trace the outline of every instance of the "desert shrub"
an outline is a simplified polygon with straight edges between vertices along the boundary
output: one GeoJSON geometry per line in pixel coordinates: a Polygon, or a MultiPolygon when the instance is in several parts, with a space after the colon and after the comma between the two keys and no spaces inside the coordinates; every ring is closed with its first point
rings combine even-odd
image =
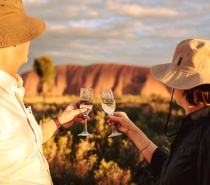
{"type": "MultiPolygon", "coordinates": [[[[88,123],[88,131],[94,135],[86,138],[77,136],[82,130],[82,125],[76,124],[61,135],[59,135],[51,139],[43,145],[44,154],[48,160],[54,185],[103,185],[109,184],[130,185],[153,185],[157,184],[158,179],[152,179],[151,174],[150,167],[143,157],[139,153],[137,149],[130,139],[124,134],[114,138],[110,138],[106,137],[111,133],[111,128],[107,125],[106,115],[101,107],[100,102],[97,102],[94,106],[93,110],[90,114],[91,119],[88,123]]],[[[160,147],[168,151],[172,138],[167,138],[164,134],[164,126],[168,112],[169,104],[169,100],[161,100],[159,96],[157,102],[155,102],[155,97],[148,99],[146,103],[145,100],[132,102],[135,98],[129,96],[125,99],[118,97],[117,111],[125,111],[130,118],[138,127],[144,131],[146,135],[160,147]]],[[[45,121],[52,118],[65,109],[68,103],[49,103],[44,107],[48,109],[42,110],[41,105],[33,102],[32,105],[33,111],[36,118],[40,124],[45,121]]],[[[169,131],[172,132],[179,128],[180,119],[183,115],[183,110],[174,104],[173,105],[172,116],[169,122],[169,131]]],[[[62,100],[59,97],[59,102],[62,100]]]]}
{"type": "Polygon", "coordinates": [[[98,185],[119,185],[128,184],[131,179],[131,171],[129,170],[124,170],[119,167],[118,164],[113,161],[106,162],[103,158],[100,165],[99,168],[99,169],[94,171],[94,177],[96,180],[98,185]]]}

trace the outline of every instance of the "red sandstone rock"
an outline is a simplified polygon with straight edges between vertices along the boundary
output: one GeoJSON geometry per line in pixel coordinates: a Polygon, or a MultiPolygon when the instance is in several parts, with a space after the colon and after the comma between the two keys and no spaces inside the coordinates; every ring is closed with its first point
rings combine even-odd
{"type": "MultiPolygon", "coordinates": [[[[170,93],[167,87],[163,84],[157,81],[152,77],[150,73],[149,68],[143,67],[124,65],[110,63],[104,64],[98,64],[86,66],[77,65],[71,64],[65,65],[55,66],[55,73],[54,78],[51,80],[54,81],[54,86],[52,90],[47,92],[47,88],[46,84],[42,90],[48,93],[47,94],[51,95],[55,95],[59,96],[67,94],[73,94],[78,95],[80,87],[92,87],[94,90],[94,96],[97,97],[99,96],[99,90],[106,88],[112,88],[114,94],[119,95],[124,95],[128,94],[135,95],[143,94],[149,96],[154,94],[169,97],[170,93]]],[[[40,79],[34,71],[30,71],[25,73],[21,75],[24,81],[24,85],[26,92],[26,96],[32,96],[37,95],[42,92],[40,91],[41,83],[40,79]]]]}

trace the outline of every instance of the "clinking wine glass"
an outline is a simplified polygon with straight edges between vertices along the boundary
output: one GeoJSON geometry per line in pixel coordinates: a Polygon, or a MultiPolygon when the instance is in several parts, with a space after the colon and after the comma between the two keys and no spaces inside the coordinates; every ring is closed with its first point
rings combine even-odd
{"type": "MultiPolygon", "coordinates": [[[[116,103],[111,89],[103,89],[105,90],[101,90],[100,93],[102,103],[102,107],[105,112],[109,115],[112,115],[114,112],[116,108],[116,103]]],[[[112,128],[112,134],[107,137],[113,137],[121,135],[123,133],[119,133],[116,128],[112,128]]]]}
{"type": "MultiPolygon", "coordinates": [[[[93,105],[93,89],[91,88],[80,88],[80,108],[87,108],[87,112],[83,113],[85,117],[87,117],[89,113],[92,109],[93,105]]],[[[89,133],[87,129],[87,118],[85,118],[85,122],[83,126],[83,132],[77,135],[80,136],[88,136],[93,135],[89,133]]]]}

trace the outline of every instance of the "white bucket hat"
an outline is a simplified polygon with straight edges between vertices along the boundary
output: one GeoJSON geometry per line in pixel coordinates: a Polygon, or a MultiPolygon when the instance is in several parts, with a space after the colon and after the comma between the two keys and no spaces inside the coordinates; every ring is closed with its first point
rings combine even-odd
{"type": "Polygon", "coordinates": [[[3,48],[12,46],[24,43],[25,42],[29,41],[39,36],[44,33],[45,29],[45,23],[42,21],[36,18],[28,16],[27,15],[24,9],[23,5],[22,0],[0,0],[0,48],[3,48]]]}
{"type": "Polygon", "coordinates": [[[152,75],[156,80],[160,81],[170,87],[177,89],[187,90],[202,84],[210,84],[210,41],[201,39],[187,39],[189,40],[184,40],[179,43],[176,48],[173,58],[172,63],[161,64],[152,66],[150,70],[152,75]]]}

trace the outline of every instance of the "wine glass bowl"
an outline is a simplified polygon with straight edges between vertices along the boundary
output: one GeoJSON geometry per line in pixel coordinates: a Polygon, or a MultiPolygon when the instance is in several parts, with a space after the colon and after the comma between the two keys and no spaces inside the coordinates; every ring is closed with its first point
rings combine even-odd
{"type": "MultiPolygon", "coordinates": [[[[101,90],[100,93],[102,107],[105,112],[109,115],[112,115],[114,112],[116,108],[116,103],[111,89],[103,89],[105,90],[101,90]]],[[[112,134],[107,137],[112,137],[117,136],[122,134],[123,133],[119,133],[116,129],[117,128],[112,128],[112,134]]]]}
{"type": "MultiPolygon", "coordinates": [[[[89,113],[92,109],[93,105],[93,89],[91,88],[80,88],[80,108],[87,108],[87,111],[84,113],[83,113],[85,117],[87,117],[89,113]]],[[[89,133],[87,129],[87,118],[85,118],[85,122],[83,128],[83,132],[77,135],[80,136],[88,136],[93,135],[89,133]]]]}

